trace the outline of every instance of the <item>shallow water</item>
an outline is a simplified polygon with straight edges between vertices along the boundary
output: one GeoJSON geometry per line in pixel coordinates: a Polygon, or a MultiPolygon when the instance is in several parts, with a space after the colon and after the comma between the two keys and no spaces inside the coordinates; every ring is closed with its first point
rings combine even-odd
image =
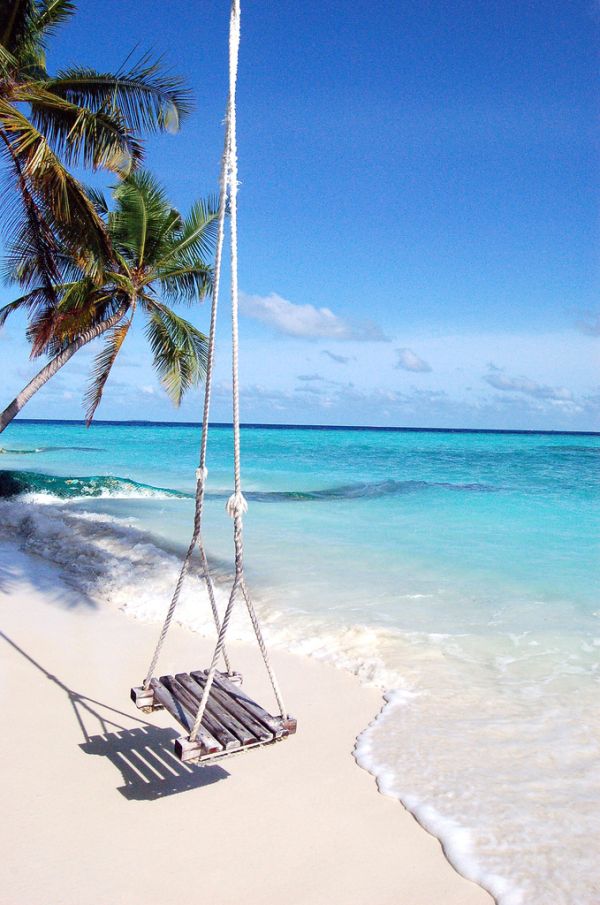
{"type": "MultiPolygon", "coordinates": [[[[244,481],[250,505],[246,526],[248,571],[271,641],[335,661],[387,689],[389,702],[380,717],[360,738],[358,760],[375,773],[383,790],[401,799],[441,840],[460,871],[488,887],[503,905],[590,905],[600,900],[597,841],[600,836],[600,717],[596,703],[600,678],[600,602],[598,592],[599,436],[251,428],[243,430],[244,481]]],[[[187,426],[96,425],[88,432],[80,425],[16,423],[2,435],[0,469],[9,470],[19,495],[2,504],[5,522],[33,549],[60,561],[80,586],[148,618],[161,618],[177,568],[177,558],[189,538],[199,432],[187,426]]],[[[226,427],[212,430],[205,532],[209,554],[223,578],[231,569],[231,524],[223,509],[231,487],[231,433],[226,427]]],[[[207,628],[192,578],[179,617],[201,629],[207,628]]],[[[240,617],[233,630],[242,638],[247,630],[240,617]]]]}

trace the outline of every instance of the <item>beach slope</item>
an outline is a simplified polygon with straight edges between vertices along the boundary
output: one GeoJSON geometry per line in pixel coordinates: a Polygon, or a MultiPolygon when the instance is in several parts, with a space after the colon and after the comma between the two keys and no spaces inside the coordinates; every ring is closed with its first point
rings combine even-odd
{"type": "MultiPolygon", "coordinates": [[[[163,905],[167,902],[261,903],[276,900],[298,905],[373,903],[377,905],[491,905],[490,896],[451,869],[439,844],[396,802],[376,793],[374,779],[355,764],[352,754],[355,737],[375,715],[381,701],[376,691],[361,687],[352,676],[307,659],[281,653],[274,657],[290,710],[300,719],[296,738],[204,768],[185,768],[170,755],[176,731],[163,711],[147,717],[128,701],[130,686],[141,682],[158,627],[136,622],[73,591],[57,569],[7,543],[0,548],[0,676],[4,711],[0,755],[3,762],[0,888],[1,905],[107,905],[163,905]]],[[[190,632],[174,626],[162,663],[162,672],[187,670],[208,665],[209,644],[190,632]]],[[[270,701],[255,650],[238,644],[233,651],[249,692],[270,701]]]]}

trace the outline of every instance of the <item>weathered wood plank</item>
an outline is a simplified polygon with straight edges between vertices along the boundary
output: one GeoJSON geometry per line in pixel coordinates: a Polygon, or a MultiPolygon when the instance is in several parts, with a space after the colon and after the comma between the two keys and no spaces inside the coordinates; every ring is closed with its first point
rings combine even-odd
{"type": "MultiPolygon", "coordinates": [[[[206,707],[201,726],[215,738],[225,750],[231,750],[241,747],[241,742],[215,714],[213,709],[206,707]]],[[[174,697],[191,713],[196,714],[199,702],[180,680],[179,676],[161,677],[161,682],[169,689],[174,697]]]]}
{"type": "Polygon", "coordinates": [[[188,710],[184,709],[180,702],[176,701],[168,689],[166,689],[158,679],[153,678],[150,684],[155,698],[189,733],[193,724],[193,718],[191,714],[188,710]]]}
{"type": "MultiPolygon", "coordinates": [[[[262,707],[254,701],[237,685],[228,680],[222,673],[216,673],[214,679],[214,684],[226,693],[230,699],[240,706],[261,723],[277,738],[281,737],[288,734],[288,730],[284,726],[282,720],[275,717],[270,714],[262,707]]],[[[195,671],[190,674],[196,679],[198,677],[205,679],[208,671],[201,672],[195,671]]]]}
{"type": "MultiPolygon", "coordinates": [[[[263,743],[269,741],[273,738],[273,732],[269,729],[230,695],[227,691],[220,687],[217,683],[213,682],[211,693],[211,697],[215,697],[219,702],[236,720],[244,725],[253,735],[257,739],[263,743]]],[[[189,677],[203,689],[206,683],[207,677],[205,673],[194,673],[189,677]]],[[[236,683],[236,688],[240,687],[236,683]]]]}
{"type": "MultiPolygon", "coordinates": [[[[241,719],[237,719],[233,709],[227,704],[228,700],[227,696],[217,690],[213,685],[207,704],[207,708],[215,718],[233,734],[238,738],[242,745],[248,745],[260,741],[272,739],[272,734],[267,732],[262,725],[255,721],[254,722],[259,735],[255,735],[241,719]]],[[[202,698],[204,685],[199,683],[190,674],[177,674],[175,678],[189,691],[198,704],[202,698]]]]}
{"type": "MultiPolygon", "coordinates": [[[[194,715],[177,700],[173,696],[169,689],[164,686],[161,680],[153,678],[150,684],[153,690],[156,699],[183,727],[189,734],[194,722],[194,715]]],[[[216,753],[223,750],[223,746],[207,731],[201,728],[198,737],[198,741],[205,753],[216,753]]]]}

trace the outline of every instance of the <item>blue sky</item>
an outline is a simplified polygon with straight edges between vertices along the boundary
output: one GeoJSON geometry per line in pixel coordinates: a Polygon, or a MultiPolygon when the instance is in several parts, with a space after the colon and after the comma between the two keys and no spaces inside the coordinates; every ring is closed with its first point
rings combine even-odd
{"type": "MultiPolygon", "coordinates": [[[[246,421],[458,427],[600,429],[598,277],[596,50],[600,5],[589,0],[570,2],[411,2],[284,2],[247,4],[243,9],[239,99],[242,418],[246,421]]],[[[147,141],[147,163],[165,183],[175,204],[185,211],[194,198],[216,190],[226,86],[227,3],[136,0],[129,3],[86,1],[49,50],[51,69],[73,61],[115,69],[135,46],[161,53],[195,90],[196,110],[177,135],[147,141]]],[[[153,375],[141,332],[129,339],[97,417],[196,420],[201,410],[200,393],[191,393],[179,410],[173,410],[153,375]]],[[[82,353],[26,407],[24,417],[79,417],[90,353],[82,353]]],[[[6,401],[31,373],[21,321],[15,319],[0,335],[6,401]]],[[[230,420],[227,294],[223,296],[213,419],[230,420]]],[[[206,328],[208,311],[201,307],[191,318],[206,328]]]]}

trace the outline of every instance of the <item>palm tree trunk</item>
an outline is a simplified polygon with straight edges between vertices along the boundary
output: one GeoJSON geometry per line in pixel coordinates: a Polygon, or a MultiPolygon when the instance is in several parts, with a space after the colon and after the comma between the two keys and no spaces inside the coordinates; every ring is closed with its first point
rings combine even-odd
{"type": "Polygon", "coordinates": [[[0,433],[5,429],[37,391],[68,362],[75,353],[94,339],[102,335],[118,323],[127,311],[127,306],[123,304],[112,317],[105,321],[90,328],[82,334],[65,349],[58,354],[40,370],[36,376],[30,381],[0,415],[0,433]]]}

